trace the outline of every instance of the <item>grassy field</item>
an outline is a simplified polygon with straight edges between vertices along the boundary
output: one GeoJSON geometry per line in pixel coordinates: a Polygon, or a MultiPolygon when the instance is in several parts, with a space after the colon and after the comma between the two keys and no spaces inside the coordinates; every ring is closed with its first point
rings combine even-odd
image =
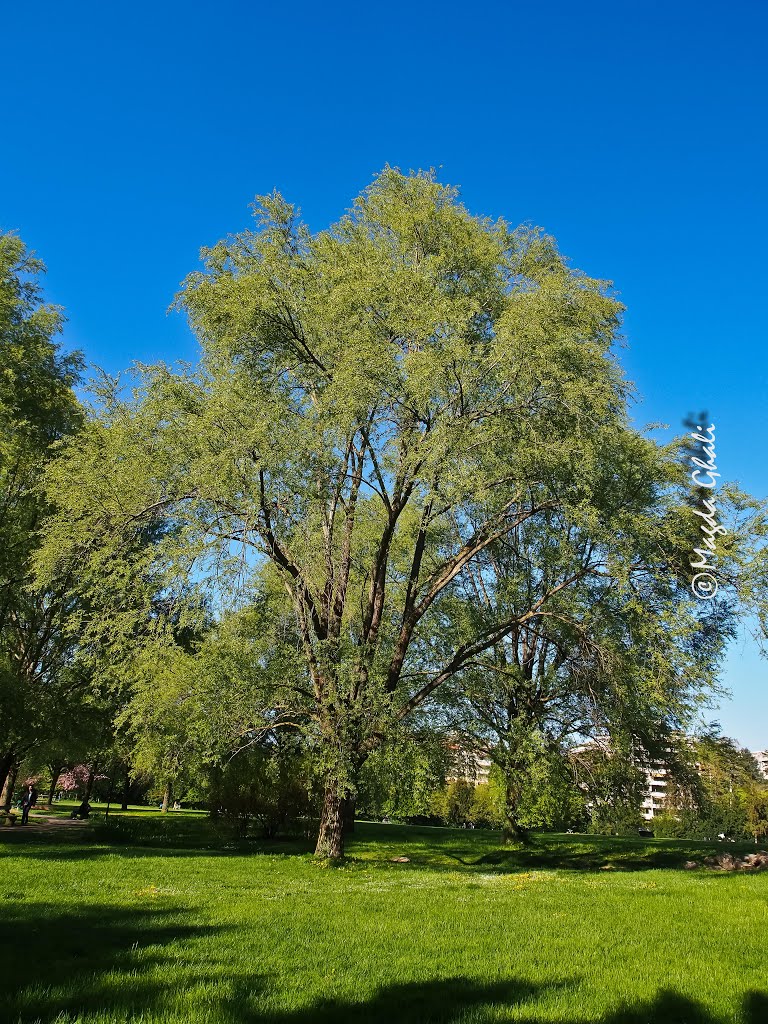
{"type": "Polygon", "coordinates": [[[236,840],[230,831],[190,812],[161,817],[147,811],[115,816],[107,826],[22,834],[20,827],[1,829],[0,1022],[108,1024],[175,1022],[187,1024],[411,1024],[508,1021],[631,1024],[711,1024],[768,1022],[768,876],[682,870],[685,859],[699,859],[714,848],[704,844],[561,835],[537,835],[528,849],[504,852],[498,833],[361,823],[349,847],[350,861],[340,868],[318,866],[303,842],[266,844],[236,840]],[[391,863],[404,854],[410,863],[391,863]]]}

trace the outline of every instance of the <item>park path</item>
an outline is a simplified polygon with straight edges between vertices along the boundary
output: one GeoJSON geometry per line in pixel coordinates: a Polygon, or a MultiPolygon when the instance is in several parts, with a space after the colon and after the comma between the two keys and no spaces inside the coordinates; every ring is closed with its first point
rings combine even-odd
{"type": "Polygon", "coordinates": [[[12,832],[14,836],[24,833],[35,834],[56,832],[64,829],[88,827],[88,820],[72,819],[68,817],[58,816],[35,815],[30,817],[26,825],[21,825],[19,820],[14,826],[8,827],[8,831],[12,832]]]}

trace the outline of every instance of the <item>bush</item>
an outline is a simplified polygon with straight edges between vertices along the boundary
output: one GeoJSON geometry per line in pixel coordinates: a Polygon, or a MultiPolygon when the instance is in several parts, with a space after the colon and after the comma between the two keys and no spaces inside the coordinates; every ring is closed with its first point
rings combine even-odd
{"type": "Polygon", "coordinates": [[[498,797],[498,792],[488,784],[481,784],[475,787],[470,812],[470,820],[479,827],[486,828],[500,828],[503,823],[503,814],[498,797]]]}
{"type": "Polygon", "coordinates": [[[655,837],[662,838],[684,838],[688,837],[685,822],[680,818],[668,813],[664,813],[655,816],[647,825],[651,828],[655,837]]]}
{"type": "Polygon", "coordinates": [[[211,786],[211,810],[214,815],[220,814],[236,824],[240,835],[245,836],[252,820],[258,822],[264,836],[270,838],[291,828],[299,818],[310,814],[312,810],[309,794],[309,781],[303,756],[298,746],[288,742],[276,742],[250,747],[239,753],[226,766],[214,773],[211,786]]]}
{"type": "Polygon", "coordinates": [[[637,836],[638,830],[647,825],[639,809],[630,806],[619,804],[605,804],[594,809],[591,822],[589,828],[589,832],[595,834],[613,834],[626,837],[637,836]]]}

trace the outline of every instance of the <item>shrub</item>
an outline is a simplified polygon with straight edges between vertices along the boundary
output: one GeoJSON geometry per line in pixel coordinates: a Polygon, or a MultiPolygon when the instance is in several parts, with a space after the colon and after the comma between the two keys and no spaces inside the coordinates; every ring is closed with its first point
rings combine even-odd
{"type": "Polygon", "coordinates": [[[475,787],[470,812],[470,820],[480,827],[487,828],[500,828],[503,823],[503,813],[499,803],[498,792],[488,784],[480,784],[475,787]]]}
{"type": "Polygon", "coordinates": [[[687,833],[686,823],[680,818],[668,813],[664,813],[655,816],[649,824],[649,828],[653,831],[655,837],[662,838],[681,838],[686,837],[687,833]]]}
{"type": "Polygon", "coordinates": [[[259,822],[264,837],[274,837],[277,833],[288,831],[296,820],[311,813],[308,775],[302,754],[296,744],[275,742],[251,747],[239,753],[225,766],[214,773],[211,786],[211,811],[235,823],[241,836],[245,836],[251,821],[259,822]]]}

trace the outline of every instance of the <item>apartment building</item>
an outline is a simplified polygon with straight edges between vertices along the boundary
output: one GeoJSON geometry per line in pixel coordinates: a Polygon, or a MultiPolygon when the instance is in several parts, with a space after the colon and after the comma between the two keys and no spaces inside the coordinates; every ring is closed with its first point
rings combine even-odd
{"type": "Polygon", "coordinates": [[[759,767],[760,771],[764,778],[768,778],[768,749],[760,751],[755,751],[751,752],[759,767]]]}
{"type": "MultiPolygon", "coordinates": [[[[662,764],[652,762],[642,768],[645,774],[645,790],[641,806],[642,817],[646,821],[650,821],[657,815],[664,811],[670,787],[670,781],[667,770],[662,764]]],[[[576,754],[597,748],[607,755],[610,751],[610,738],[605,736],[587,741],[573,748],[571,753],[576,754]]]]}
{"type": "Polygon", "coordinates": [[[668,772],[662,765],[651,765],[645,769],[646,781],[646,791],[641,806],[642,817],[647,821],[651,821],[657,814],[664,813],[668,792],[668,772]]]}
{"type": "Polygon", "coordinates": [[[446,778],[447,782],[457,781],[468,782],[474,785],[483,785],[488,783],[492,763],[491,759],[487,754],[467,749],[457,742],[448,744],[454,759],[454,764],[451,771],[446,778]]]}

